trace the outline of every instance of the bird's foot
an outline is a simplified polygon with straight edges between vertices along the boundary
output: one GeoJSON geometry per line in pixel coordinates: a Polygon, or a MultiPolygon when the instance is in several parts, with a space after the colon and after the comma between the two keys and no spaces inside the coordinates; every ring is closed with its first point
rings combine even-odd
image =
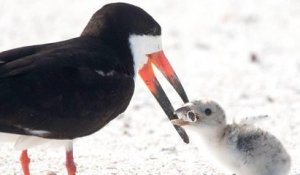
{"type": "Polygon", "coordinates": [[[66,151],[66,162],[65,164],[67,169],[68,175],[76,175],[76,165],[73,159],[73,152],[71,149],[70,151],[66,151]]]}
{"type": "Polygon", "coordinates": [[[27,150],[23,150],[21,154],[20,159],[21,164],[24,175],[30,175],[29,166],[30,162],[30,158],[28,156],[27,150]]]}

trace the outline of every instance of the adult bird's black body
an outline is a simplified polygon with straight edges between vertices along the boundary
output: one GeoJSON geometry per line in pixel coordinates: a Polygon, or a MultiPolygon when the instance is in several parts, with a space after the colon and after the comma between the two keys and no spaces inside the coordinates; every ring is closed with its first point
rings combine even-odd
{"type": "MultiPolygon", "coordinates": [[[[82,33],[79,37],[61,42],[24,47],[6,51],[0,53],[0,133],[9,133],[8,137],[13,136],[15,141],[23,151],[21,157],[22,168],[25,175],[29,175],[29,160],[26,149],[32,147],[27,144],[23,145],[27,138],[41,138],[67,141],[94,133],[100,129],[126,109],[134,92],[134,78],[137,73],[141,75],[149,88],[170,118],[174,118],[172,106],[157,81],[152,70],[151,64],[155,64],[175,88],[186,103],[187,98],[178,78],[166,59],[161,49],[160,41],[161,29],[158,23],[142,9],[132,5],[123,3],[113,3],[105,6],[95,13],[82,33]]],[[[68,142],[67,151],[67,167],[69,175],[75,174],[76,170],[72,153],[72,142],[68,142]]]]}
{"type": "Polygon", "coordinates": [[[80,37],[75,39],[53,44],[26,47],[4,52],[0,56],[2,63],[0,67],[1,76],[0,83],[0,122],[0,132],[8,132],[18,134],[32,135],[29,130],[42,130],[50,132],[39,135],[46,138],[67,139],[72,139],[90,134],[98,130],[111,120],[124,111],[128,105],[134,90],[133,69],[133,65],[126,67],[124,65],[112,51],[108,54],[108,48],[93,38],[84,37],[80,37]],[[96,71],[103,71],[104,74],[114,70],[113,76],[102,76],[96,71]]]}

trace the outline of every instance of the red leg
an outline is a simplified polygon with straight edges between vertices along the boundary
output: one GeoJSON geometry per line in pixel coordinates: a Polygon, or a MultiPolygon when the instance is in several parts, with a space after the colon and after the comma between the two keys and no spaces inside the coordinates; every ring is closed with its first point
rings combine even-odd
{"type": "Polygon", "coordinates": [[[29,156],[28,158],[27,150],[23,150],[20,157],[20,160],[24,175],[30,175],[29,167],[30,161],[29,156]]]}
{"type": "MultiPolygon", "coordinates": [[[[69,145],[69,146],[66,151],[66,166],[68,173],[68,175],[76,175],[76,166],[74,162],[73,155],[73,150],[72,145],[69,145]]],[[[71,142],[70,144],[72,144],[71,142]]]]}

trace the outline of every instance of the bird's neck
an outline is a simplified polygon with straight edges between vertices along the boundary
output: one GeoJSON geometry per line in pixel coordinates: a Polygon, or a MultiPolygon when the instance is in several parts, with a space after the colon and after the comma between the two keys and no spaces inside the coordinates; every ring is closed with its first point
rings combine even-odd
{"type": "Polygon", "coordinates": [[[161,37],[160,35],[156,36],[148,35],[141,35],[131,34],[128,39],[131,52],[133,57],[134,65],[135,72],[137,73],[140,68],[141,68],[147,63],[148,59],[147,54],[149,54],[157,52],[162,50],[162,44],[161,37]]]}
{"type": "Polygon", "coordinates": [[[117,66],[123,66],[119,69],[124,69],[124,73],[129,74],[127,75],[134,76],[135,74],[133,57],[129,43],[129,34],[124,32],[117,32],[113,30],[110,30],[104,25],[92,22],[93,21],[97,19],[92,18],[91,22],[85,28],[81,35],[81,37],[91,37],[97,40],[102,43],[106,46],[110,48],[119,59],[120,63],[122,64],[117,66]]]}
{"type": "Polygon", "coordinates": [[[192,136],[191,140],[194,138],[195,140],[195,142],[200,139],[201,139],[204,145],[210,146],[219,145],[220,141],[222,138],[224,131],[224,130],[226,127],[226,125],[220,125],[218,126],[204,126],[195,128],[191,128],[191,136],[192,136]]]}

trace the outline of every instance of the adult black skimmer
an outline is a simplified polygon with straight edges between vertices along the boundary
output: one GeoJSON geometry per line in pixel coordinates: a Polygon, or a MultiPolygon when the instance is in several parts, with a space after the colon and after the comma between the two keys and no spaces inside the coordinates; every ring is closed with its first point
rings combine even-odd
{"type": "MultiPolygon", "coordinates": [[[[79,37],[59,42],[18,48],[0,53],[0,134],[1,140],[9,140],[15,142],[15,147],[23,150],[20,159],[24,174],[29,175],[29,159],[27,153],[27,149],[44,142],[54,142],[66,145],[66,166],[69,175],[73,175],[77,172],[73,159],[72,140],[76,138],[86,136],[96,132],[121,113],[125,111],[133,95],[135,83],[134,79],[135,75],[139,74],[171,120],[177,117],[173,114],[173,107],[162,89],[153,72],[152,63],[160,70],[176,90],[184,102],[188,101],[185,91],[163,52],[161,40],[161,27],[152,17],[141,8],[125,3],[113,3],[104,6],[94,14],[82,33],[79,37]]],[[[175,127],[184,140],[188,143],[188,138],[183,129],[175,127]]]]}

